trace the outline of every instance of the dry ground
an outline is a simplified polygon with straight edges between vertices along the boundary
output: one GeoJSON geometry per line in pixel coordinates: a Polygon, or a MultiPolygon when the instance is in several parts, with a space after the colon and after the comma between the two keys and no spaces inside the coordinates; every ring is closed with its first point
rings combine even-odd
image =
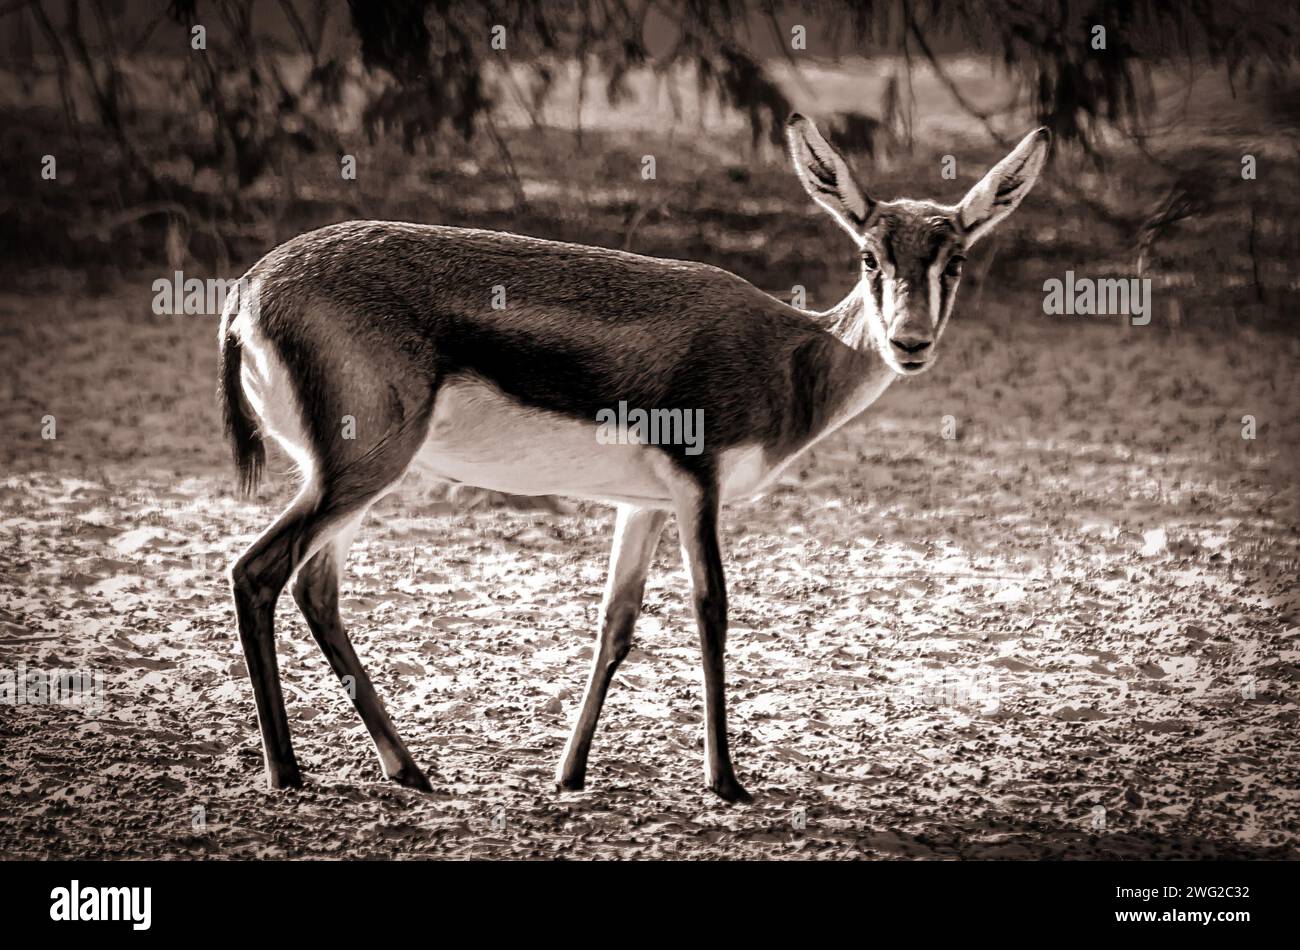
{"type": "Polygon", "coordinates": [[[258,500],[236,498],[212,401],[215,331],[211,318],[150,318],[145,292],[90,300],[73,294],[0,298],[5,394],[0,406],[0,668],[84,669],[107,677],[104,708],[0,704],[0,857],[1198,857],[1297,857],[1298,681],[1296,340],[1241,333],[1214,336],[1120,327],[1117,318],[1044,318],[1035,298],[958,313],[933,373],[895,386],[866,416],[827,442],[766,499],[731,511],[725,534],[733,606],[728,675],[735,760],[757,804],[728,808],[702,790],[699,661],[672,529],[660,548],[634,650],[611,691],[584,794],[556,794],[550,780],[586,674],[612,517],[596,505],[561,513],[465,510],[420,484],[406,487],[372,515],[353,549],[342,609],[360,653],[437,794],[423,795],[384,783],[364,732],[286,595],[279,610],[280,658],[305,789],[274,794],[263,788],[253,706],[222,570],[286,501],[293,483],[281,459],[258,500]],[[56,417],[57,440],[39,438],[44,415],[56,417]],[[1244,414],[1257,418],[1258,439],[1241,438],[1244,414]]]}

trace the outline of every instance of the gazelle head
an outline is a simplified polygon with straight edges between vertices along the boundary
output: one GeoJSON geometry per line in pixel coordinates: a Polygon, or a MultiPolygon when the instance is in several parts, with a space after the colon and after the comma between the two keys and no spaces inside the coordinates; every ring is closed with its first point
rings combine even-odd
{"type": "Polygon", "coordinates": [[[1050,134],[1045,127],[1030,133],[955,206],[907,199],[877,201],[859,184],[843,156],[824,139],[811,121],[796,113],[787,121],[786,132],[795,169],[809,195],[835,218],[857,243],[861,259],[860,294],[863,312],[850,344],[873,345],[890,368],[901,375],[917,375],[933,363],[938,340],[946,326],[960,280],[965,253],[1017,207],[1033,186],[1047,157],[1050,134]]]}

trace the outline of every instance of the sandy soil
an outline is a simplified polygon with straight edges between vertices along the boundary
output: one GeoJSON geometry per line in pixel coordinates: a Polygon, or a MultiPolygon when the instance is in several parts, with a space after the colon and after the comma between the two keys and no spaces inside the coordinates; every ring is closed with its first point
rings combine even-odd
{"type": "Polygon", "coordinates": [[[0,668],[77,669],[102,674],[108,686],[103,708],[0,704],[0,856],[9,857],[1195,857],[1296,857],[1299,825],[1298,674],[1296,340],[1120,328],[1115,319],[1049,321],[1031,306],[1000,306],[997,326],[959,313],[934,372],[894,388],[862,419],[826,443],[765,500],[731,511],[725,537],[732,594],[729,689],[735,761],[757,804],[727,808],[702,789],[699,661],[672,530],[661,544],[636,642],[606,705],[585,793],[557,795],[550,780],[586,674],[612,516],[597,506],[568,505],[565,513],[465,510],[424,485],[408,485],[373,514],[353,549],[342,610],[358,649],[436,793],[426,796],[384,783],[364,732],[287,595],[279,607],[280,658],[305,789],[274,794],[263,787],[253,706],[223,571],[292,492],[287,461],[278,460],[259,500],[236,498],[212,400],[215,332],[211,318],[148,318],[146,298],[0,298],[5,397],[0,403],[0,668]],[[56,417],[57,440],[40,439],[44,415],[56,417]],[[1242,439],[1242,415],[1256,417],[1257,439],[1242,439]]]}

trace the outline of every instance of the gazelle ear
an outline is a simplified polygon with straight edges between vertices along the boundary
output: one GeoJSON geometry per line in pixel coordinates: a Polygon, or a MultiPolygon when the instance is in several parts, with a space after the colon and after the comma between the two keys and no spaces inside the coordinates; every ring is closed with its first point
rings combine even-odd
{"type": "Polygon", "coordinates": [[[966,246],[970,247],[1013,211],[1033,187],[1046,160],[1050,142],[1050,131],[1043,126],[1024,137],[1014,150],[986,174],[982,180],[971,189],[958,206],[959,219],[966,232],[966,246]]]}
{"type": "Polygon", "coordinates": [[[795,170],[810,197],[825,209],[860,243],[861,230],[869,218],[875,202],[859,185],[843,156],[824,139],[811,121],[795,112],[787,119],[786,136],[795,170]]]}

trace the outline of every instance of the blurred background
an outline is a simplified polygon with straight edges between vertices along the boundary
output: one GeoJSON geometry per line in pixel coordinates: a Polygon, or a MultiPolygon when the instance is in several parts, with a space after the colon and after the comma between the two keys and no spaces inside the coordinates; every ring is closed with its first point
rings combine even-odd
{"type": "Polygon", "coordinates": [[[1047,124],[1058,142],[1052,173],[975,277],[1040,286],[1027,263],[1118,275],[1144,270],[1157,283],[1159,324],[1286,321],[1295,292],[1298,92],[1296,7],[1263,2],[1191,4],[1161,0],[979,0],[828,3],[525,0],[507,4],[429,0],[346,4],[324,0],[70,0],[10,1],[0,11],[7,194],[0,218],[7,267],[18,274],[63,267],[98,288],[129,272],[188,268],[233,277],[273,245],[305,229],[357,216],[496,228],[717,263],[784,297],[795,282],[809,288],[812,307],[838,301],[852,261],[794,184],[781,151],[780,127],[792,108],[812,114],[882,196],[913,194],[954,200],[1031,125],[1047,124]],[[57,187],[31,174],[46,153],[58,156],[57,187]],[[339,174],[342,155],[358,157],[355,181],[339,174]],[[1253,181],[1239,174],[1246,153],[1258,159],[1253,181]],[[644,155],[656,156],[656,179],[641,178],[644,155]],[[954,156],[956,180],[943,178],[942,156],[954,156]]]}

